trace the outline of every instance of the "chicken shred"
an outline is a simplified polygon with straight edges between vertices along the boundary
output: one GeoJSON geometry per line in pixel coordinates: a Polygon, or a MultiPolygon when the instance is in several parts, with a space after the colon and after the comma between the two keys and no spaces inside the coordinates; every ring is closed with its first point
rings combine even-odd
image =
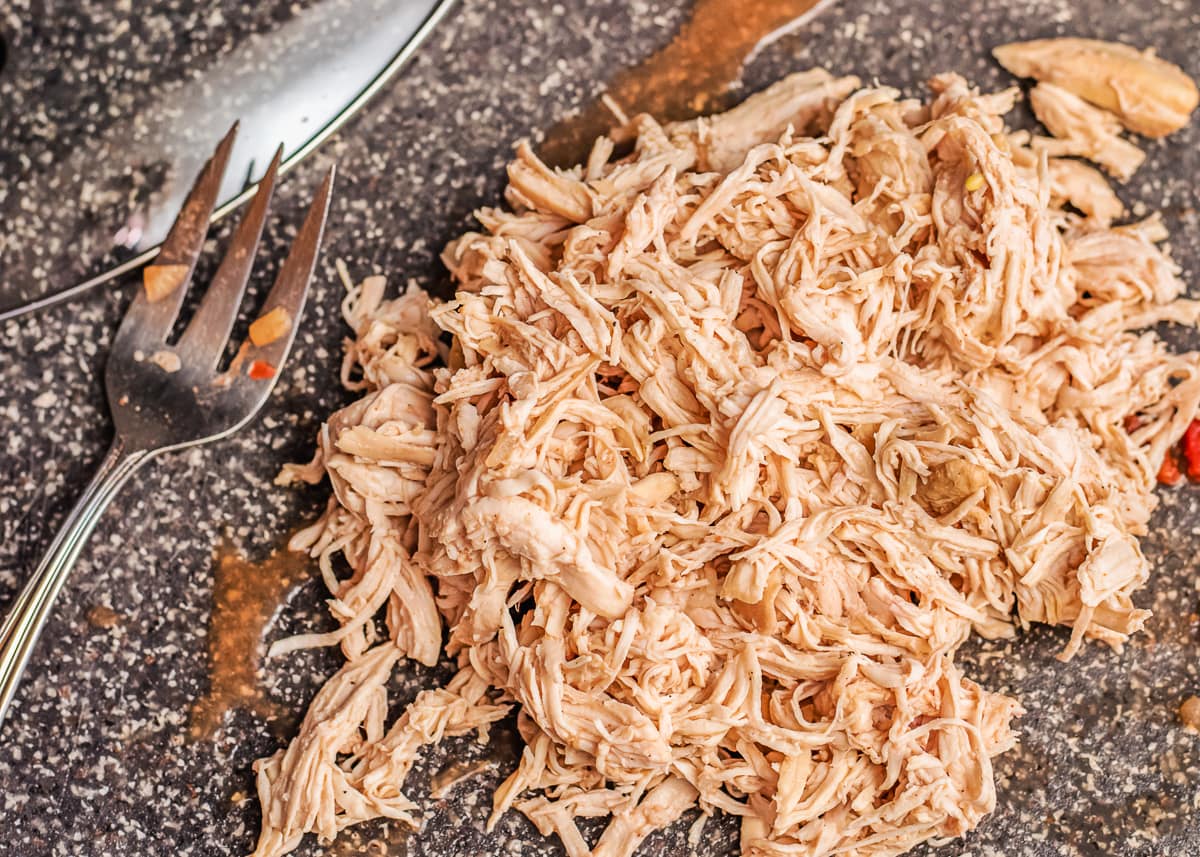
{"type": "Polygon", "coordinates": [[[1121,126],[1116,116],[1108,111],[1090,104],[1071,92],[1053,84],[1044,82],[1036,85],[1030,92],[1030,103],[1037,117],[1053,135],[1053,139],[1039,138],[1034,141],[1034,148],[1044,150],[1052,156],[1079,156],[1091,160],[1122,181],[1129,179],[1145,160],[1145,154],[1138,146],[1120,136],[1121,126]]]}
{"type": "MultiPolygon", "coordinates": [[[[634,147],[623,157],[602,137],[585,166],[554,171],[523,145],[509,170],[508,209],[482,209],[481,230],[458,237],[443,253],[458,290],[453,301],[433,301],[417,287],[389,300],[378,276],[350,289],[343,311],[353,331],[342,380],[363,396],[323,424],[312,463],[284,468],[280,482],[331,482],[328,511],[291,543],[318,558],[339,630],[276,643],[276,654],[304,645],[339,645],[348,662],[317,694],[292,744],[256,765],[264,821],[255,857],[282,856],[311,831],[327,841],[348,825],[379,816],[415,823],[416,807],[401,790],[420,747],[487,727],[514,708],[524,747],[518,766],[495,793],[491,822],[515,807],[574,856],[628,857],[648,834],[695,808],[739,815],[745,857],[899,854],[924,841],[963,835],[996,806],[992,759],[1013,745],[1018,701],[972,682],[953,659],[971,633],[998,639],[1033,621],[1068,626],[1065,660],[1090,637],[1118,649],[1148,618],[1131,597],[1151,572],[1137,542],[1155,505],[1154,474],[1200,404],[1200,355],[1171,352],[1147,327],[1161,321],[1197,323],[1157,219],[1112,227],[1120,209],[1094,183],[1003,123],[1016,93],[979,94],[957,75],[938,76],[925,103],[817,70],[789,77],[723,116],[665,125],[638,115],[620,132],[634,147]],[[388,727],[388,680],[403,657],[431,665],[442,656],[459,667],[447,687],[425,691],[388,727]],[[611,817],[597,844],[588,846],[576,819],[611,817]]],[[[1134,159],[1108,142],[1076,150],[1122,175],[1134,159]]]]}
{"type": "Polygon", "coordinates": [[[1048,163],[1051,186],[1051,204],[1058,206],[1069,204],[1083,213],[1087,217],[1094,218],[1097,224],[1105,228],[1125,213],[1124,205],[1100,172],[1094,168],[1080,161],[1069,158],[1050,158],[1048,163]]]}

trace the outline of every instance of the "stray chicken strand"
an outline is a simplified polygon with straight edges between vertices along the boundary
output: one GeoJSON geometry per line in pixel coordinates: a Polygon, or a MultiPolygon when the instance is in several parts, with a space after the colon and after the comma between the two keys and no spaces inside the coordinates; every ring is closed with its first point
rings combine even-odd
{"type": "Polygon", "coordinates": [[[1015,92],[980,95],[954,74],[935,77],[927,104],[818,70],[789,77],[727,114],[664,126],[643,115],[630,120],[631,153],[616,160],[602,137],[584,169],[552,171],[523,145],[509,169],[508,209],[481,210],[482,231],[461,236],[443,254],[459,291],[443,304],[415,289],[386,301],[382,277],[350,288],[344,310],[353,331],[342,380],[364,397],[328,419],[311,464],[284,468],[280,482],[331,480],[328,511],[291,543],[318,558],[340,630],[275,645],[339,644],[348,662],[319,692],[291,746],[256,764],[264,822],[255,857],[279,857],[310,831],[328,841],[344,827],[378,815],[416,824],[403,782],[421,746],[487,726],[515,707],[525,751],[495,796],[492,820],[514,806],[573,856],[628,857],[647,834],[695,807],[740,815],[745,857],[899,854],[925,840],[961,836],[995,807],[992,759],[1013,745],[1017,701],[978,686],[957,668],[953,653],[972,632],[994,639],[1035,621],[1071,627],[1064,660],[1091,637],[1118,648],[1147,618],[1130,598],[1150,573],[1137,542],[1155,505],[1154,476],[1200,402],[1200,357],[1173,353],[1146,327],[1162,320],[1197,323],[1156,219],[1112,228],[1122,207],[1093,170],[1048,158],[1043,145],[1003,126],[1015,92]],[[388,728],[387,681],[401,657],[432,665],[440,656],[444,649],[460,670],[448,687],[426,691],[388,728]],[[612,816],[597,845],[589,849],[575,819],[612,816]],[[340,578],[331,560],[340,553],[353,573],[340,578]]]}

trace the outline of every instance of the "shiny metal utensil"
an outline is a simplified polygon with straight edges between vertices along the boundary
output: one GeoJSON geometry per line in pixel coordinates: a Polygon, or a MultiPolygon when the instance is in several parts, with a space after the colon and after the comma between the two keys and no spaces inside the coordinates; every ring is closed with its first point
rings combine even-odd
{"type": "MultiPolygon", "coordinates": [[[[221,219],[253,197],[258,186],[247,186],[283,140],[284,156],[278,175],[283,175],[347,123],[367,102],[392,81],[453,4],[454,0],[314,0],[294,6],[291,18],[272,30],[250,35],[207,67],[192,68],[182,85],[164,87],[135,112],[108,126],[87,132],[65,159],[32,160],[27,175],[16,177],[6,195],[0,172],[0,222],[26,222],[21,238],[0,230],[0,321],[57,304],[112,281],[154,259],[186,193],[187,183],[212,151],[207,131],[239,121],[242,129],[219,190],[213,220],[221,219]],[[46,196],[55,201],[52,217],[38,214],[46,196]]],[[[150,19],[157,2],[140,4],[138,14],[150,19]]],[[[219,29],[206,35],[218,40],[226,34],[219,29]]],[[[91,125],[105,120],[81,116],[91,125]]],[[[71,138],[70,127],[56,131],[71,138]]],[[[204,16],[193,26],[203,29],[204,16]]]]}
{"type": "Polygon", "coordinates": [[[194,316],[175,345],[167,341],[183,301],[208,229],[209,220],[236,136],[236,125],[224,138],[199,175],[161,249],[156,264],[144,272],[145,286],[134,298],[115,337],[106,368],[106,391],[116,431],[112,447],[32,576],[14,602],[0,630],[0,726],[56,596],[103,510],[133,473],[158,454],[225,438],[246,424],[266,401],[293,343],[322,238],[332,188],[333,170],[324,179],[261,310],[259,320],[227,370],[217,371],[248,280],[280,166],[282,148],[276,154],[194,316]]]}

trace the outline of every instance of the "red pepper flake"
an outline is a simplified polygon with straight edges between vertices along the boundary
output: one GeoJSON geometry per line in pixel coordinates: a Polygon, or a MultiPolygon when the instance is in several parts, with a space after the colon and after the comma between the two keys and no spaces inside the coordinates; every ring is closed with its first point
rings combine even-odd
{"type": "Polygon", "coordinates": [[[276,373],[276,368],[268,362],[260,360],[256,360],[251,363],[248,371],[248,375],[251,379],[258,380],[267,380],[273,378],[276,373]]]}
{"type": "Polygon", "coordinates": [[[1193,420],[1189,425],[1183,437],[1183,449],[1187,464],[1187,474],[1190,479],[1200,481],[1200,420],[1193,420]]]}
{"type": "Polygon", "coordinates": [[[1183,477],[1180,471],[1173,451],[1168,451],[1157,475],[1158,482],[1170,486],[1174,486],[1180,483],[1183,477]]]}
{"type": "Polygon", "coordinates": [[[1140,427],[1141,421],[1139,417],[1135,414],[1129,414],[1124,418],[1123,425],[1124,428],[1127,433],[1132,433],[1140,427]]]}

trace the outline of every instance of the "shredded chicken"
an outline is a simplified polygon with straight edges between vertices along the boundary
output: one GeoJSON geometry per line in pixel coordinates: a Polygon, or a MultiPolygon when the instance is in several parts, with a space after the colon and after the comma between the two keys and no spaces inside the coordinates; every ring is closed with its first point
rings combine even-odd
{"type": "Polygon", "coordinates": [[[311,464],[285,468],[281,482],[331,480],[326,514],[291,543],[318,558],[339,630],[276,643],[275,653],[304,645],[339,644],[348,662],[319,692],[291,746],[256,764],[264,820],[256,857],[284,855],[309,831],[323,838],[376,815],[416,823],[403,781],[421,746],[487,726],[513,708],[525,746],[519,764],[495,794],[491,823],[514,806],[574,857],[630,855],[646,835],[694,808],[740,815],[745,857],[899,854],[923,841],[962,835],[995,807],[992,759],[1013,745],[1018,703],[965,677],[953,654],[972,633],[999,639],[1034,621],[1070,627],[1064,660],[1091,637],[1118,648],[1148,617],[1131,599],[1150,571],[1137,543],[1155,506],[1154,474],[1200,403],[1200,355],[1172,353],[1147,327],[1163,320],[1195,325],[1200,307],[1186,299],[1159,220],[1110,227],[1120,208],[1088,178],[1003,126],[1017,93],[978,94],[956,75],[937,76],[926,104],[818,71],[792,76],[725,115],[666,126],[640,115],[624,130],[633,151],[615,158],[613,141],[601,137],[585,166],[556,172],[523,145],[509,170],[508,209],[482,209],[480,225],[444,250],[457,297],[433,302],[418,288],[386,301],[381,277],[351,288],[344,310],[353,332],[342,380],[364,396],[327,420],[311,464]],[[447,688],[426,691],[388,728],[388,680],[402,657],[432,665],[444,653],[459,669],[447,688]],[[575,820],[612,817],[598,843],[589,848],[575,820]]]}
{"type": "Polygon", "coordinates": [[[1052,158],[1048,160],[1049,175],[1051,182],[1051,204],[1060,207],[1065,204],[1069,204],[1091,218],[1102,227],[1106,227],[1125,213],[1124,205],[1100,172],[1080,161],[1068,158],[1052,158]]]}
{"type": "Polygon", "coordinates": [[[1079,156],[1092,160],[1118,179],[1127,181],[1143,162],[1145,155],[1139,147],[1120,136],[1121,126],[1116,117],[1108,111],[1091,105],[1078,96],[1062,88],[1049,83],[1039,83],[1030,91],[1030,102],[1037,117],[1055,138],[1037,138],[1034,142],[1034,149],[1044,149],[1052,156],[1079,156]]]}

